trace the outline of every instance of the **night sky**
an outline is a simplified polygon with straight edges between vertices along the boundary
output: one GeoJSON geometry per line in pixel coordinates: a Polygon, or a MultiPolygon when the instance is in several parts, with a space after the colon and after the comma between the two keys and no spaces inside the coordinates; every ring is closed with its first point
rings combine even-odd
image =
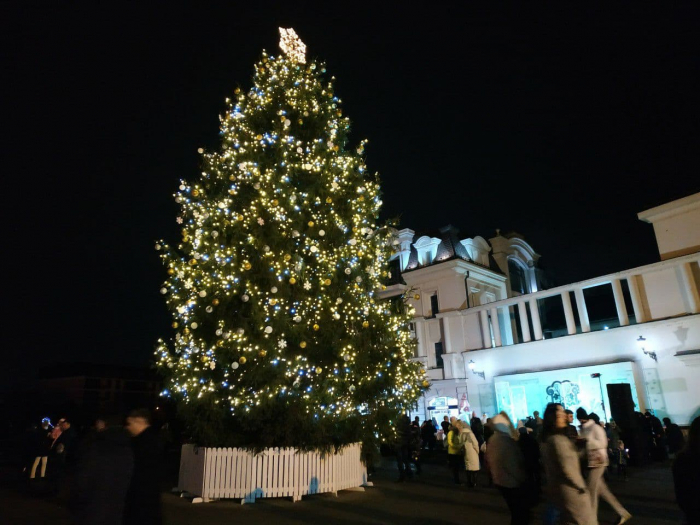
{"type": "Polygon", "coordinates": [[[455,8],[425,2],[417,9],[404,2],[388,5],[341,2],[318,10],[320,2],[248,3],[220,2],[228,7],[175,7],[167,3],[141,8],[135,3],[94,7],[89,3],[46,3],[52,7],[31,7],[31,1],[0,6],[3,124],[3,223],[10,242],[4,242],[3,361],[0,379],[25,380],[40,366],[57,360],[147,364],[157,337],[170,335],[168,316],[159,289],[165,274],[153,245],[157,238],[177,239],[176,208],[172,198],[180,179],[198,175],[198,147],[213,148],[218,145],[218,115],[236,86],[249,87],[253,65],[264,48],[278,54],[278,26],[295,27],[312,56],[324,59],[353,125],[352,140],[368,138],[367,165],[382,176],[386,218],[401,215],[401,226],[421,230],[453,224],[466,236],[493,237],[496,228],[523,233],[559,285],[658,261],[652,227],[636,219],[636,212],[700,191],[700,5],[619,5],[581,8],[550,4],[546,10],[527,5],[491,10],[455,8]]]}

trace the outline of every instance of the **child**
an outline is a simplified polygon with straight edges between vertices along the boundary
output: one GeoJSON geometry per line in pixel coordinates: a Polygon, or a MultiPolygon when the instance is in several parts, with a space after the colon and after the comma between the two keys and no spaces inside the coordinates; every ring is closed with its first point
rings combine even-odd
{"type": "Polygon", "coordinates": [[[622,476],[625,481],[627,480],[627,470],[626,468],[629,457],[628,451],[625,447],[624,441],[619,440],[617,449],[613,450],[613,458],[614,462],[617,466],[617,473],[618,477],[622,476]]]}

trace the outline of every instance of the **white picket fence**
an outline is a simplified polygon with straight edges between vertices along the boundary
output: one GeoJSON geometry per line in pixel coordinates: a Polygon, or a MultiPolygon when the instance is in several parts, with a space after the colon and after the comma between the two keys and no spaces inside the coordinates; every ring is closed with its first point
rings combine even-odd
{"type": "Polygon", "coordinates": [[[234,448],[198,448],[193,445],[182,445],[178,490],[202,497],[194,501],[209,501],[213,499],[241,499],[241,503],[254,502],[257,498],[278,497],[292,497],[293,501],[299,501],[303,495],[326,493],[336,493],[340,490],[356,489],[368,485],[366,468],[360,458],[360,443],[345,447],[336,454],[331,453],[324,455],[318,452],[300,452],[292,448],[273,448],[256,455],[247,450],[234,448]]]}

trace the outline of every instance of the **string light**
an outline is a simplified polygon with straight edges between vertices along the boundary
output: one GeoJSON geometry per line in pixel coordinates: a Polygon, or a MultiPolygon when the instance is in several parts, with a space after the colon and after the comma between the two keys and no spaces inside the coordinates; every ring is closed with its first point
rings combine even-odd
{"type": "Polygon", "coordinates": [[[414,343],[407,326],[411,319],[408,309],[394,309],[374,299],[386,275],[394,239],[390,230],[377,224],[381,204],[379,180],[369,175],[363,157],[367,140],[351,147],[348,138],[350,120],[342,114],[341,101],[335,94],[333,78],[328,82],[324,64],[313,61],[306,65],[305,47],[292,29],[280,29],[283,55],[276,57],[265,54],[255,66],[252,86],[246,93],[237,88],[221,120],[221,148],[215,151],[200,150],[203,171],[195,182],[181,181],[174,198],[181,208],[176,221],[182,240],[173,245],[161,240],[156,246],[168,273],[161,290],[172,313],[175,335],[171,341],[159,340],[156,351],[157,363],[167,378],[165,391],[186,403],[205,400],[226,404],[235,417],[256,417],[256,408],[266,403],[301,403],[315,420],[361,417],[376,435],[388,433],[389,419],[378,416],[412,407],[426,386],[425,373],[412,359],[414,343]]]}

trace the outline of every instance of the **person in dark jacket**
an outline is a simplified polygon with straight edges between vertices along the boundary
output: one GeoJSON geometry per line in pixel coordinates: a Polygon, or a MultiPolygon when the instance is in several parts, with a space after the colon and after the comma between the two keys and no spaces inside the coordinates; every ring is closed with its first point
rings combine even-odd
{"type": "Polygon", "coordinates": [[[431,451],[434,449],[436,441],[435,430],[431,421],[429,420],[425,420],[422,425],[420,429],[422,444],[423,449],[427,448],[431,451]]]}
{"type": "Polygon", "coordinates": [[[397,465],[399,472],[399,482],[412,477],[411,463],[412,457],[411,453],[412,445],[412,425],[408,416],[404,415],[399,417],[395,430],[396,440],[395,445],[397,465]]]}
{"type": "Polygon", "coordinates": [[[541,486],[540,459],[540,450],[539,445],[532,434],[527,427],[521,426],[518,430],[519,434],[519,438],[517,442],[525,461],[525,469],[528,480],[528,486],[532,497],[539,497],[541,486]]]}
{"type": "Polygon", "coordinates": [[[566,409],[565,412],[567,420],[567,426],[564,432],[566,436],[575,441],[578,437],[578,432],[576,428],[573,423],[574,417],[573,411],[566,409]]]}
{"type": "Polygon", "coordinates": [[[676,498],[678,505],[685,515],[687,525],[700,523],[700,498],[698,498],[698,488],[700,484],[700,417],[696,417],[691,424],[687,443],[684,449],[677,454],[672,468],[676,498]]]}
{"type": "Polygon", "coordinates": [[[476,438],[480,449],[484,441],[484,427],[481,419],[477,416],[476,412],[473,412],[472,417],[470,421],[470,427],[476,438]]]}
{"type": "Polygon", "coordinates": [[[670,418],[666,417],[663,418],[666,436],[666,442],[670,453],[675,454],[682,450],[684,445],[685,439],[679,426],[671,422],[670,418]]]}
{"type": "Polygon", "coordinates": [[[132,436],[132,447],[134,462],[133,474],[128,491],[124,513],[124,525],[158,525],[162,523],[162,519],[160,495],[160,479],[162,472],[162,451],[157,431],[151,425],[150,412],[144,409],[140,409],[131,412],[127,419],[127,430],[132,436]]]}
{"type": "Polygon", "coordinates": [[[95,428],[95,433],[90,441],[86,441],[77,466],[75,487],[76,491],[75,525],[122,525],[124,518],[124,506],[133,471],[133,456],[130,437],[118,419],[107,418],[99,420],[104,424],[95,428]]]}

